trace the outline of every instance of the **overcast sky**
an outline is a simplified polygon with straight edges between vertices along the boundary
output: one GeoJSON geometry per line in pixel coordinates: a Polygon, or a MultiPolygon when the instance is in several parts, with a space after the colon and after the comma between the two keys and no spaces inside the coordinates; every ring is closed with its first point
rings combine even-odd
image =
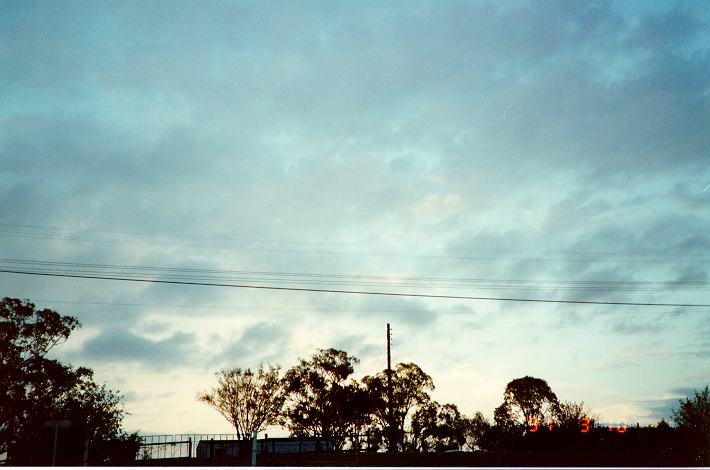
{"type": "MultiPolygon", "coordinates": [[[[710,304],[710,2],[483,2],[304,2],[37,2],[5,0],[0,11],[0,270],[80,269],[75,265],[26,264],[31,261],[104,265],[80,268],[101,275],[175,274],[225,283],[482,297],[681,304],[710,304]]],[[[465,415],[480,411],[491,418],[508,381],[527,374],[546,379],[561,400],[583,401],[605,420],[647,424],[669,417],[679,398],[710,383],[709,308],[560,304],[378,296],[155,284],[0,273],[0,296],[19,297],[79,318],[83,325],[56,353],[65,361],[94,368],[98,380],[125,394],[127,428],[145,433],[230,432],[230,424],[194,398],[215,384],[213,373],[224,366],[255,367],[262,361],[289,367],[319,348],[338,347],[362,359],[355,376],[377,373],[386,366],[385,324],[393,324],[393,362],[415,362],[434,378],[436,401],[455,403],[465,415]]]]}

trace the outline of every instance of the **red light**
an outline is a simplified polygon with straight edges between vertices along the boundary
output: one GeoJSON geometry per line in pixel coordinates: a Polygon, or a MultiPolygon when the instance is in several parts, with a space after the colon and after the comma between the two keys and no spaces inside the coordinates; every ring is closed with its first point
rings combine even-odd
{"type": "Polygon", "coordinates": [[[550,421],[548,425],[548,429],[551,431],[552,431],[554,423],[555,423],[553,419],[550,419],[550,421]]]}
{"type": "Polygon", "coordinates": [[[625,433],[627,430],[627,425],[625,419],[619,419],[616,424],[616,426],[610,425],[609,424],[608,430],[611,432],[615,430],[616,430],[617,433],[625,433]]]}
{"type": "Polygon", "coordinates": [[[626,420],[619,420],[617,424],[618,424],[617,431],[619,433],[625,433],[627,430],[627,425],[625,421],[626,420]]]}
{"type": "Polygon", "coordinates": [[[538,428],[538,420],[536,417],[532,417],[528,419],[528,423],[531,427],[529,430],[529,432],[537,432],[538,428]]]}
{"type": "Polygon", "coordinates": [[[589,431],[590,427],[590,421],[588,418],[584,417],[581,421],[582,421],[582,427],[580,431],[581,432],[583,433],[587,433],[589,431]]]}

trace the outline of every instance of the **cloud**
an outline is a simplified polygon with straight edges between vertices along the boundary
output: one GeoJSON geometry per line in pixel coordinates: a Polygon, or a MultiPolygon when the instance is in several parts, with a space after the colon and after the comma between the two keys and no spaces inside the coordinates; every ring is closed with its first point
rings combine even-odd
{"type": "Polygon", "coordinates": [[[154,340],[135,334],[124,328],[111,328],[103,331],[98,335],[86,341],[83,345],[80,353],[82,357],[90,357],[92,361],[98,361],[104,363],[119,363],[124,365],[138,363],[149,368],[161,369],[186,364],[189,360],[189,355],[194,349],[195,334],[178,332],[167,338],[160,340],[154,340]]]}
{"type": "Polygon", "coordinates": [[[374,338],[367,335],[359,335],[353,334],[339,337],[332,346],[327,346],[337,349],[345,351],[349,354],[361,360],[372,357],[377,355],[381,355],[383,349],[382,345],[374,342],[374,338]]]}
{"type": "Polygon", "coordinates": [[[639,22],[634,26],[632,34],[627,40],[629,44],[641,46],[645,48],[676,50],[688,45],[693,45],[694,41],[707,29],[707,23],[697,16],[685,5],[677,5],[672,9],[641,17],[639,22]]]}
{"type": "Polygon", "coordinates": [[[420,301],[403,298],[376,296],[369,296],[360,302],[361,309],[368,315],[381,317],[385,316],[395,322],[406,324],[411,327],[424,327],[433,323],[437,320],[438,314],[424,303],[420,301]]]}
{"type": "Polygon", "coordinates": [[[706,186],[703,190],[699,190],[699,186],[693,188],[686,183],[677,183],[671,192],[671,196],[684,207],[693,210],[706,210],[710,209],[710,191],[708,191],[710,185],[706,186]]]}
{"type": "Polygon", "coordinates": [[[218,361],[232,366],[236,364],[242,367],[255,367],[254,362],[272,362],[281,358],[285,347],[289,339],[290,332],[277,324],[264,321],[247,326],[236,338],[229,340],[227,344],[220,352],[216,353],[210,362],[218,361]]]}
{"type": "Polygon", "coordinates": [[[624,314],[613,315],[608,324],[608,330],[612,332],[630,337],[640,335],[665,333],[674,328],[674,323],[679,323],[679,313],[654,313],[650,312],[642,315],[624,314]]]}
{"type": "MultiPolygon", "coordinates": [[[[400,280],[403,276],[440,279],[436,292],[469,295],[635,301],[704,301],[702,287],[689,290],[690,283],[706,283],[709,220],[707,150],[710,146],[708,22],[707,6],[560,2],[480,2],[336,3],[300,2],[274,8],[256,3],[210,2],[210,9],[189,2],[155,2],[147,4],[9,4],[0,20],[3,66],[0,77],[0,223],[33,225],[37,228],[0,227],[0,257],[70,262],[233,271],[203,276],[241,278],[239,271],[282,273],[281,284],[297,286],[298,273],[316,273],[320,282],[305,286],[431,291],[400,280]],[[652,283],[652,288],[616,289],[624,283],[652,283]]],[[[82,355],[106,362],[202,368],[267,361],[289,361],[332,343],[362,356],[375,355],[385,321],[406,332],[441,331],[413,345],[415,335],[402,335],[402,350],[444,351],[477,328],[493,339],[508,332],[507,314],[524,313],[544,345],[549,327],[602,326],[588,341],[605,348],[610,327],[623,339],[662,338],[665,326],[682,336],[700,330],[684,312],[623,315],[616,309],[578,307],[566,310],[512,303],[461,304],[419,300],[1,276],[8,295],[46,300],[101,332],[84,344],[82,355]],[[131,329],[177,323],[184,332],[157,340],[131,329]],[[224,305],[228,316],[206,307],[224,305]]],[[[620,357],[619,371],[653,370],[656,358],[620,357]]],[[[675,359],[680,367],[695,367],[706,349],[675,359]]],[[[462,339],[451,356],[469,357],[471,343],[462,339]]],[[[657,345],[666,359],[683,337],[657,345]]],[[[433,361],[436,375],[447,374],[444,361],[433,361]]],[[[614,387],[602,373],[588,379],[614,387]]],[[[507,358],[525,355],[511,343],[507,358]]]]}
{"type": "Polygon", "coordinates": [[[640,406],[644,407],[648,412],[650,418],[657,421],[663,419],[667,421],[672,421],[674,411],[678,410],[681,401],[693,396],[698,389],[685,387],[671,389],[666,393],[666,397],[662,398],[646,400],[642,400],[638,402],[640,406]]]}

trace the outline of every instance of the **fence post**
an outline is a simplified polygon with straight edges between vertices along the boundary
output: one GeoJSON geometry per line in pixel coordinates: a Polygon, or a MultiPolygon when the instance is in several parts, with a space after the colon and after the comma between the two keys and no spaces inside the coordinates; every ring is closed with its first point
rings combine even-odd
{"type": "Polygon", "coordinates": [[[89,449],[89,445],[90,441],[88,437],[86,437],[84,441],[84,448],[82,466],[88,466],[89,449]]]}
{"type": "Polygon", "coordinates": [[[256,466],[257,445],[257,433],[256,429],[253,433],[252,455],[251,462],[251,466],[256,466]]]}

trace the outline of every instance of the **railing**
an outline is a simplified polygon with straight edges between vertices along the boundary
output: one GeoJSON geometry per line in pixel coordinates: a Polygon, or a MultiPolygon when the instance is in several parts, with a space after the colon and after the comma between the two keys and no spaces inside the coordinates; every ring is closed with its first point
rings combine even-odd
{"type": "MultiPolygon", "coordinates": [[[[164,435],[151,435],[141,436],[141,443],[138,455],[138,460],[145,460],[179,458],[197,458],[197,447],[200,441],[238,440],[237,434],[166,434],[164,435]]],[[[373,451],[368,444],[372,436],[362,435],[349,435],[345,437],[342,449],[336,452],[345,453],[355,453],[365,451],[373,451]]],[[[278,447],[285,451],[286,444],[276,443],[270,439],[259,439],[259,452],[272,453],[278,447]]],[[[304,437],[300,439],[302,445],[296,446],[303,451],[314,451],[307,447],[317,441],[326,439],[319,437],[304,437]]],[[[333,452],[333,450],[326,450],[326,452],[333,452]]],[[[293,442],[298,445],[298,440],[293,442]]]]}
{"type": "Polygon", "coordinates": [[[169,434],[165,435],[154,435],[140,436],[141,442],[138,457],[139,460],[196,457],[196,447],[200,440],[234,440],[238,438],[236,434],[169,434]]]}

